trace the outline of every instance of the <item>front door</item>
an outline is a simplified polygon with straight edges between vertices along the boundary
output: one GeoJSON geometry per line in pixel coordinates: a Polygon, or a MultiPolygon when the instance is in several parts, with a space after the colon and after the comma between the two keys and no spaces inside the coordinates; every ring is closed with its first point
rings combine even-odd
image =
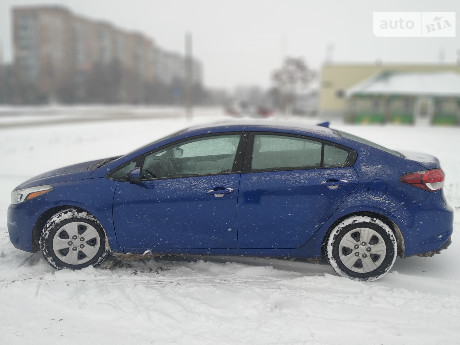
{"type": "Polygon", "coordinates": [[[148,154],[140,160],[141,182],[119,181],[114,197],[113,210],[114,225],[119,243],[125,250],[138,252],[146,250],[165,252],[180,248],[189,249],[237,248],[237,199],[240,174],[233,171],[235,158],[240,138],[240,134],[228,134],[188,140],[148,154]]]}

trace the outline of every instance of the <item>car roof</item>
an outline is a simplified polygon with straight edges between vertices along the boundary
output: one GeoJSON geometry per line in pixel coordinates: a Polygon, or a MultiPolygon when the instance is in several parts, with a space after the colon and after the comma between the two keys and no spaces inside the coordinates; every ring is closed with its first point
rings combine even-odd
{"type": "Polygon", "coordinates": [[[315,135],[323,137],[328,137],[336,139],[340,137],[335,131],[327,127],[307,124],[302,122],[288,121],[282,123],[278,121],[257,121],[246,120],[242,121],[223,121],[212,123],[202,124],[186,128],[179,133],[185,135],[195,135],[220,132],[247,131],[280,132],[284,132],[296,134],[315,135]]]}

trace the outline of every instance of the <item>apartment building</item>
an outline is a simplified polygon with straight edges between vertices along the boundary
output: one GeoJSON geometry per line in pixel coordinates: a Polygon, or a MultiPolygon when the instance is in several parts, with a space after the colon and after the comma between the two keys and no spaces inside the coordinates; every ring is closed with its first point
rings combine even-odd
{"type": "MultiPolygon", "coordinates": [[[[14,64],[18,92],[24,101],[37,102],[43,101],[86,102],[96,101],[119,102],[147,102],[155,97],[150,94],[154,84],[168,85],[174,82],[183,84],[186,77],[185,61],[183,56],[177,53],[166,51],[156,45],[152,39],[140,33],[127,31],[106,22],[89,19],[73,13],[65,7],[57,6],[40,5],[15,7],[12,12],[14,64]]],[[[199,61],[193,60],[193,82],[199,85],[202,81],[202,67],[199,61]]]]}

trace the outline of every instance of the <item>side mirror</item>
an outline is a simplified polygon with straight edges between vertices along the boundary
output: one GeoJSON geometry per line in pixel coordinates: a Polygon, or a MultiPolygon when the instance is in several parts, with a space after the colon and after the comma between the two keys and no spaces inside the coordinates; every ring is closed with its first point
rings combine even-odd
{"type": "Polygon", "coordinates": [[[138,167],[136,167],[127,174],[127,178],[128,182],[133,183],[140,183],[141,181],[141,169],[138,167]]]}

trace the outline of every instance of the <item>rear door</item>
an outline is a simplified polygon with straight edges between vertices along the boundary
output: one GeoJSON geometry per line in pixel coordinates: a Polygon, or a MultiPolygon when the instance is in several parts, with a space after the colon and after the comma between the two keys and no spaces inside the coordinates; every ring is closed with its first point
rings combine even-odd
{"type": "Polygon", "coordinates": [[[246,173],[241,175],[238,208],[238,243],[240,248],[297,248],[306,243],[316,231],[333,213],[358,184],[357,174],[351,166],[354,152],[338,145],[311,138],[271,133],[256,133],[251,135],[246,156],[246,173]]]}

